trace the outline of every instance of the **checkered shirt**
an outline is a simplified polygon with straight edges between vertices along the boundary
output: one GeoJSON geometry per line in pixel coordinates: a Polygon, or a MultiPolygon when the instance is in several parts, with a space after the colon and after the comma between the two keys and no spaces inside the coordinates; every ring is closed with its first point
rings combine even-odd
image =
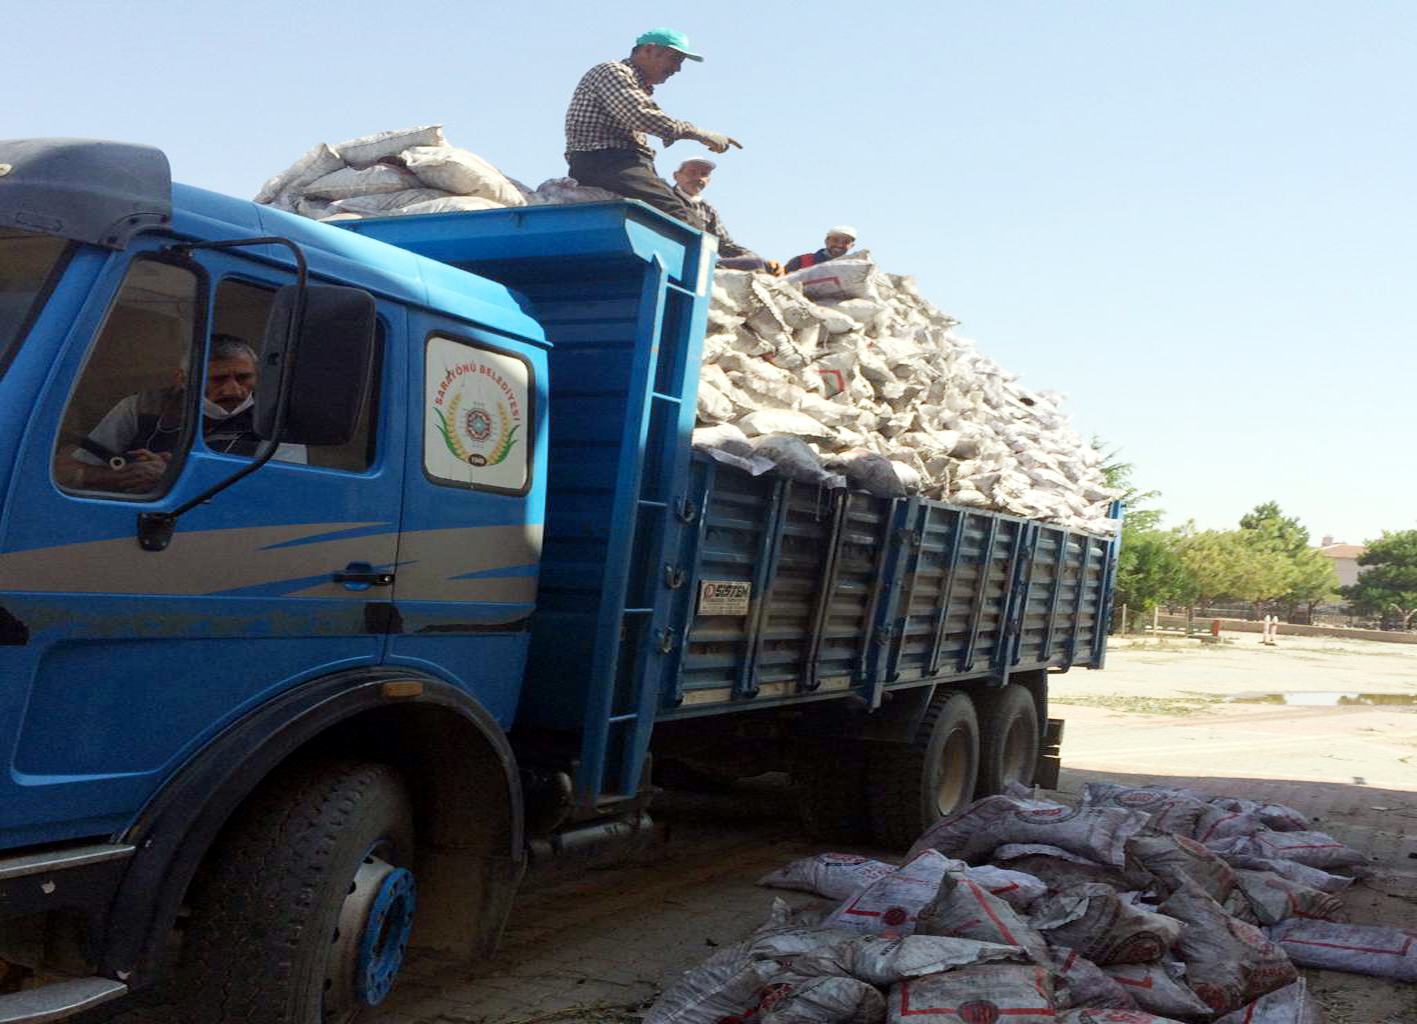
{"type": "Polygon", "coordinates": [[[608,61],[595,66],[584,75],[574,92],[567,110],[565,124],[567,152],[633,148],[653,160],[654,154],[645,140],[646,133],[660,137],[667,143],[696,133],[697,129],[690,123],[673,119],[663,112],[651,97],[653,87],[646,84],[638,70],[625,61],[608,61]]]}

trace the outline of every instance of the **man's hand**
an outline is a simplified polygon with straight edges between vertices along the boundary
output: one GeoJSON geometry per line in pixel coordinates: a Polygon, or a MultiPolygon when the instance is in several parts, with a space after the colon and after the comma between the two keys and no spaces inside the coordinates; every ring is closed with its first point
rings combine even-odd
{"type": "Polygon", "coordinates": [[[109,482],[110,486],[122,491],[139,493],[153,490],[166,471],[171,457],[170,453],[155,453],[146,449],[138,449],[124,453],[128,463],[120,469],[113,470],[109,482]]]}
{"type": "Polygon", "coordinates": [[[742,148],[741,143],[722,133],[700,130],[697,139],[715,153],[720,154],[725,153],[730,147],[742,148]]]}

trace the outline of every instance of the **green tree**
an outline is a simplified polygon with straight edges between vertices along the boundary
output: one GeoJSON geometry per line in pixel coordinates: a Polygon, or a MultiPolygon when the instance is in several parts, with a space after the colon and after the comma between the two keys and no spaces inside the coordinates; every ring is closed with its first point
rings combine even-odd
{"type": "MultiPolygon", "coordinates": [[[[1256,614],[1266,610],[1282,612],[1290,620],[1300,617],[1299,608],[1303,608],[1302,618],[1308,620],[1314,607],[1336,593],[1337,579],[1331,561],[1309,546],[1309,532],[1296,517],[1286,517],[1276,502],[1268,501],[1257,506],[1240,519],[1241,532],[1245,541],[1258,551],[1265,553],[1269,562],[1268,573],[1287,577],[1287,584],[1281,592],[1268,597],[1251,598],[1256,614]],[[1276,559],[1288,563],[1284,566],[1277,564],[1276,559]]],[[[1264,585],[1259,591],[1270,589],[1264,585]]]]}
{"type": "Polygon", "coordinates": [[[1309,548],[1309,531],[1294,517],[1285,517],[1277,502],[1269,501],[1259,505],[1241,518],[1239,525],[1242,530],[1253,531],[1253,537],[1292,556],[1296,556],[1309,548]]]}
{"type": "Polygon", "coordinates": [[[1243,531],[1197,531],[1192,523],[1176,533],[1176,549],[1185,577],[1182,600],[1191,608],[1230,599],[1252,603],[1276,597],[1287,589],[1291,576],[1290,561],[1279,552],[1246,538],[1243,531]]]}
{"type": "Polygon", "coordinates": [[[1333,599],[1339,590],[1337,574],[1332,560],[1313,548],[1307,548],[1292,559],[1293,575],[1290,587],[1277,601],[1289,621],[1302,617],[1303,621],[1310,622],[1316,607],[1333,599]]]}
{"type": "MultiPolygon", "coordinates": [[[[1156,530],[1164,513],[1161,509],[1145,508],[1146,504],[1160,496],[1158,490],[1142,491],[1133,483],[1134,464],[1119,460],[1120,449],[1114,449],[1103,456],[1104,461],[1101,467],[1107,486],[1122,491],[1120,499],[1124,506],[1124,520],[1123,547],[1131,535],[1156,530]]],[[[1100,438],[1093,438],[1093,447],[1101,452],[1106,446],[1100,438]]]]}
{"type": "MultiPolygon", "coordinates": [[[[1127,629],[1132,623],[1121,623],[1122,608],[1134,620],[1144,617],[1160,604],[1178,599],[1181,570],[1171,550],[1170,535],[1158,530],[1163,510],[1145,507],[1160,495],[1156,490],[1142,491],[1133,482],[1134,465],[1119,459],[1120,449],[1114,449],[1103,456],[1102,472],[1108,486],[1122,492],[1119,499],[1125,508],[1115,581],[1113,622],[1127,629]]],[[[1093,438],[1093,445],[1099,452],[1108,447],[1101,439],[1093,438]]]]}
{"type": "Polygon", "coordinates": [[[1183,573],[1183,581],[1177,598],[1192,611],[1197,605],[1208,604],[1227,591],[1233,575],[1229,567],[1234,558],[1226,534],[1215,530],[1198,531],[1192,521],[1174,532],[1175,551],[1183,573]]]}
{"type": "Polygon", "coordinates": [[[1292,559],[1280,551],[1270,547],[1252,545],[1242,533],[1237,542],[1246,549],[1245,556],[1237,560],[1234,576],[1226,596],[1249,603],[1258,610],[1266,603],[1279,598],[1289,590],[1295,579],[1296,573],[1292,559]]]}
{"type": "Polygon", "coordinates": [[[1119,552],[1115,586],[1115,603],[1119,608],[1124,607],[1134,622],[1145,618],[1159,605],[1182,600],[1186,592],[1186,575],[1176,552],[1173,533],[1156,530],[1135,530],[1130,533],[1124,532],[1124,539],[1119,552]]]}
{"type": "Polygon", "coordinates": [[[1384,531],[1381,540],[1369,543],[1367,551],[1356,559],[1363,568],[1354,585],[1342,588],[1341,592],[1361,613],[1393,614],[1404,629],[1409,629],[1417,612],[1417,529],[1394,532],[1384,531]]]}

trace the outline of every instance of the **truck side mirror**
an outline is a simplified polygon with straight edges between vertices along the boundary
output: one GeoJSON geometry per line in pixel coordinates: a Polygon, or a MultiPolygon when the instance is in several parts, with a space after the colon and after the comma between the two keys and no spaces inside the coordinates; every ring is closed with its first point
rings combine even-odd
{"type": "Polygon", "coordinates": [[[260,356],[260,367],[255,393],[254,428],[259,437],[271,439],[278,429],[280,441],[308,445],[340,445],[351,440],[369,391],[375,340],[375,305],[373,297],[363,289],[313,284],[304,288],[304,309],[298,325],[295,321],[303,289],[292,284],[279,289],[269,313],[260,356]],[[282,378],[288,376],[285,416],[278,424],[282,378]]]}

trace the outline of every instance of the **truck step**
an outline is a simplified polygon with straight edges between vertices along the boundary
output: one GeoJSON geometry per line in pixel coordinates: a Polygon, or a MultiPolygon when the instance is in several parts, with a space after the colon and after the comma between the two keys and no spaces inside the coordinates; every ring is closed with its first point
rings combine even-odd
{"type": "Polygon", "coordinates": [[[116,980],[96,976],[66,981],[43,987],[0,996],[0,1024],[36,1024],[67,1019],[126,994],[129,986],[116,980]]]}
{"type": "Polygon", "coordinates": [[[92,864],[131,856],[136,847],[126,844],[100,843],[8,857],[0,857],[0,880],[19,878],[77,868],[92,864]]]}

